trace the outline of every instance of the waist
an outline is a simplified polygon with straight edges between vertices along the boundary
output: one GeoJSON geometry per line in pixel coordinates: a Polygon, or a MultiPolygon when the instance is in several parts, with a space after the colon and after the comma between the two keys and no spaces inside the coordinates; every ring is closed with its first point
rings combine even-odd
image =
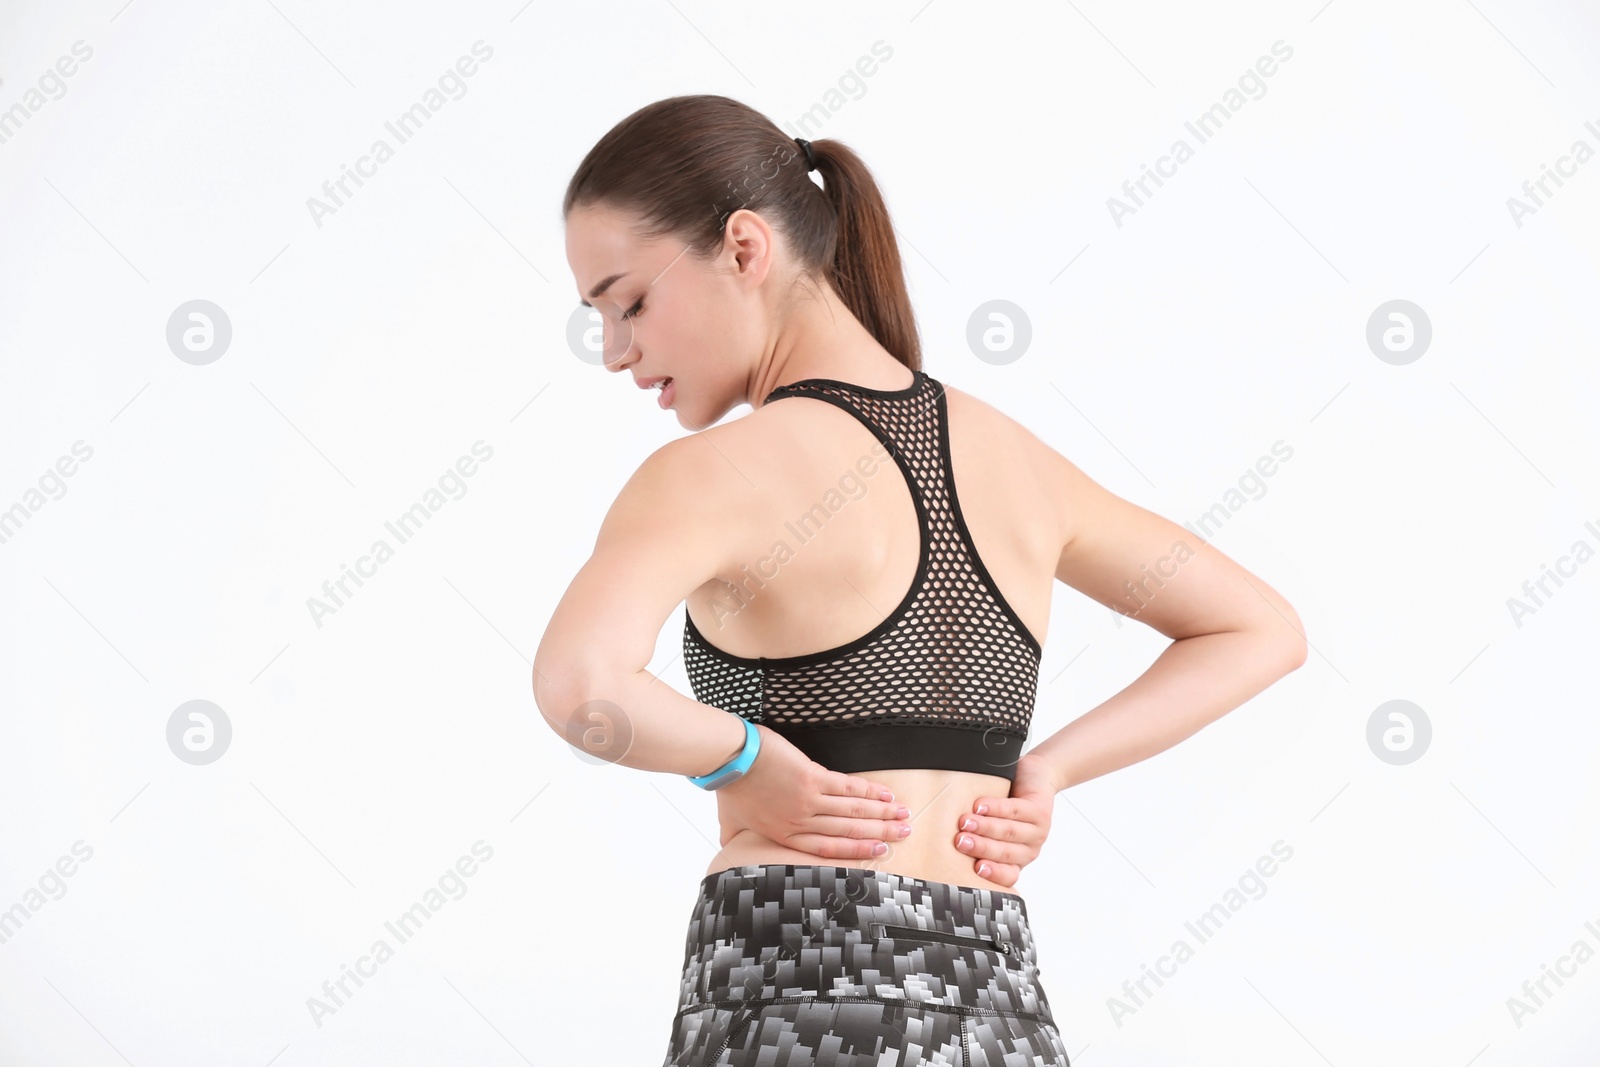
{"type": "Polygon", "coordinates": [[[929,768],[890,768],[849,772],[888,788],[895,794],[895,802],[909,809],[912,834],[903,840],[887,842],[889,851],[881,857],[844,860],[820,856],[790,848],[748,829],[740,831],[709,861],[707,875],[732,867],[753,864],[845,865],[854,868],[973,888],[1009,892],[1008,887],[977,875],[975,858],[957,849],[960,816],[972,813],[978,797],[1008,797],[1011,781],[1000,776],[929,768]]]}

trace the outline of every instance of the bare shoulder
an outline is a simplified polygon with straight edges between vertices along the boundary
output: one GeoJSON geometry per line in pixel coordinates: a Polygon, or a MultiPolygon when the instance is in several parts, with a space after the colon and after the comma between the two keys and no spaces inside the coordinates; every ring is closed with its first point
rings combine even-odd
{"type": "MultiPolygon", "coordinates": [[[[767,404],[739,417],[667,443],[646,461],[652,479],[693,495],[701,506],[727,520],[760,502],[773,503],[797,472],[796,456],[816,453],[819,424],[856,425],[853,416],[832,404],[783,401],[767,404]]],[[[999,511],[1017,515],[1021,504],[1039,519],[1034,528],[1066,535],[1068,518],[1074,513],[1073,490],[1083,492],[1082,472],[1022,423],[990,403],[963,390],[944,385],[952,455],[966,497],[993,499],[999,511]],[[1016,507],[1005,508],[997,498],[1004,496],[1016,507]]]]}
{"type": "Polygon", "coordinates": [[[1065,458],[1022,423],[988,402],[957,388],[946,385],[945,390],[951,428],[951,448],[955,463],[961,466],[963,453],[970,458],[969,469],[977,469],[1036,495],[1034,499],[1054,521],[1056,529],[1065,534],[1071,512],[1067,498],[1073,467],[1065,458]]]}
{"type": "Polygon", "coordinates": [[[721,496],[735,489],[742,481],[733,457],[751,439],[748,426],[734,433],[734,424],[723,424],[667,441],[645,457],[630,480],[629,487],[661,503],[691,504],[702,513],[721,501],[721,496]]]}
{"type": "Polygon", "coordinates": [[[1030,449],[1043,444],[1026,426],[988,402],[954,386],[945,385],[944,390],[952,423],[961,422],[970,423],[983,434],[998,433],[1004,436],[1008,445],[1013,448],[1030,449]]]}
{"type": "Polygon", "coordinates": [[[647,455],[629,480],[621,495],[634,501],[633,513],[652,519],[664,533],[668,524],[681,537],[704,539],[726,546],[735,542],[741,530],[760,513],[760,503],[770,497],[781,481],[773,475],[784,454],[785,431],[777,425],[779,420],[758,418],[761,412],[754,413],[668,441],[647,455]]]}

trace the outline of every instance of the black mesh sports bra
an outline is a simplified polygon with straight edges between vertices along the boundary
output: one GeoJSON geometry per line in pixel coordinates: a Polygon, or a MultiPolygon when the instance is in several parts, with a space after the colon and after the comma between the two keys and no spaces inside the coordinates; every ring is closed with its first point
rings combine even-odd
{"type": "Polygon", "coordinates": [[[886,447],[909,482],[921,529],[919,565],[912,585],[894,611],[870,632],[829,650],[781,658],[734,656],[708,643],[685,611],[684,659],[694,698],[769,727],[824,767],[849,774],[889,768],[931,768],[969,771],[1015,778],[1014,764],[1027,737],[1037,689],[1041,647],[999,591],[979,557],[959,507],[950,458],[947,400],[942,383],[917,370],[913,384],[902,390],[878,390],[826,378],[805,379],[777,387],[766,399],[805,395],[836,405],[860,419],[886,447]]]}

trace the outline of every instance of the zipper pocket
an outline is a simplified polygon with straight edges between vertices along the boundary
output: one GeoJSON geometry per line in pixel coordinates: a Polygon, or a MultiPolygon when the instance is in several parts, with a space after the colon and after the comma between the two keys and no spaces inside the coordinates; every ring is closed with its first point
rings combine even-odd
{"type": "Polygon", "coordinates": [[[755,1017],[757,1013],[754,1008],[747,1007],[742,1009],[740,1013],[730,1025],[730,1029],[707,1062],[714,1062],[721,1057],[722,1053],[730,1047],[734,1039],[739,1036],[755,1017]]]}
{"type": "Polygon", "coordinates": [[[1014,945],[989,937],[964,935],[906,926],[892,925],[881,922],[871,922],[869,931],[874,938],[888,937],[896,941],[916,941],[963,946],[992,951],[1008,956],[1015,955],[1014,945]]]}

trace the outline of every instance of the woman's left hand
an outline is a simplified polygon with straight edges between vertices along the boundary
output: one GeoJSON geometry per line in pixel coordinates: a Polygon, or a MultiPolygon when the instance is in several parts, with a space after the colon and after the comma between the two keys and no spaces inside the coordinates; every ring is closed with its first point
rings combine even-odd
{"type": "Polygon", "coordinates": [[[977,797],[970,812],[957,819],[956,848],[973,858],[973,869],[979,876],[1008,887],[1015,886],[1022,868],[1037,858],[1050,830],[1056,788],[1047,765],[1041,757],[1025,754],[1017,759],[1015,777],[1008,797],[977,797]]]}

